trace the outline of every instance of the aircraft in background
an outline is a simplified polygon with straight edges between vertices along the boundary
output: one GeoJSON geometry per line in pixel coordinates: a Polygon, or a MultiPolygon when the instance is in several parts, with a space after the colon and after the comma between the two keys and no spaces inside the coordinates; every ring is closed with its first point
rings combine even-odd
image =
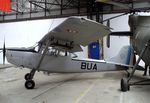
{"type": "Polygon", "coordinates": [[[84,46],[88,45],[90,42],[95,41],[111,33],[110,28],[94,21],[88,19],[77,17],[72,17],[68,18],[59,25],[49,32],[38,42],[37,46],[28,48],[5,48],[5,42],[2,50],[3,52],[3,61],[5,61],[5,54],[9,63],[13,64],[19,67],[25,67],[31,69],[31,72],[26,74],[24,78],[25,78],[26,82],[25,83],[25,87],[28,89],[32,89],[35,87],[35,83],[33,79],[34,76],[36,71],[42,71],[52,73],[75,73],[96,72],[106,71],[121,70],[126,70],[130,67],[133,67],[129,65],[130,61],[131,54],[131,50],[130,46],[126,46],[122,48],[119,54],[115,57],[107,61],[102,60],[86,59],[77,57],[76,52],[78,52],[82,51],[81,45],[84,46]]]}
{"type": "MultiPolygon", "coordinates": [[[[129,11],[130,12],[119,15],[121,16],[129,14],[127,13],[132,13],[129,16],[129,21],[130,31],[124,32],[125,31],[121,32],[111,33],[114,35],[120,35],[124,34],[131,37],[131,45],[134,51],[139,57],[135,64],[134,63],[133,69],[129,77],[123,77],[121,80],[121,90],[124,91],[128,91],[132,85],[149,85],[150,79],[146,79],[141,81],[134,82],[130,82],[136,70],[143,70],[145,69],[140,66],[139,67],[139,63],[142,59],[144,61],[146,65],[150,66],[150,34],[150,28],[149,30],[150,24],[150,16],[143,16],[136,14],[136,12],[140,12],[140,10],[136,10],[139,8],[134,8],[133,5],[127,6],[129,5],[125,4],[111,0],[96,0],[96,2],[100,2],[104,3],[109,4],[123,8],[129,11]]],[[[111,17],[110,20],[115,18],[116,17],[111,17]]],[[[120,16],[115,16],[118,17],[120,16]]],[[[107,20],[109,20],[108,18],[107,20]]]]}

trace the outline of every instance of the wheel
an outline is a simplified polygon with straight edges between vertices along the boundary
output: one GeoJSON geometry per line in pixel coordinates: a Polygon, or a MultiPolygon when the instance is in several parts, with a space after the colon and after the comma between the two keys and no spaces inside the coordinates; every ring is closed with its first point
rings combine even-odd
{"type": "Polygon", "coordinates": [[[29,80],[30,78],[30,73],[27,73],[24,77],[25,80],[29,80]]]}
{"type": "Polygon", "coordinates": [[[125,92],[129,90],[130,88],[128,81],[128,79],[126,78],[122,78],[121,81],[121,91],[125,92]]]}
{"type": "Polygon", "coordinates": [[[25,83],[25,87],[28,89],[33,89],[35,86],[35,82],[32,80],[27,80],[25,83]]]}

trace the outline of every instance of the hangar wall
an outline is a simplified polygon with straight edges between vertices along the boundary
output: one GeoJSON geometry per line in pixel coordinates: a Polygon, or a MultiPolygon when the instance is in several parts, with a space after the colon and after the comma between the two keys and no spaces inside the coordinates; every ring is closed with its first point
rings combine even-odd
{"type": "MultiPolygon", "coordinates": [[[[125,36],[111,36],[110,39],[110,48],[107,48],[106,43],[106,36],[104,39],[104,59],[109,59],[117,55],[117,54],[124,45],[129,45],[130,42],[129,39],[130,41],[129,37],[125,36]]],[[[115,32],[118,31],[129,31],[130,29],[128,23],[128,15],[124,15],[124,16],[119,17],[111,20],[110,22],[110,26],[112,29],[111,31],[115,32]]],[[[109,19],[107,18],[113,17],[118,15],[120,14],[111,14],[107,15],[104,15],[104,19],[109,19]]]]}

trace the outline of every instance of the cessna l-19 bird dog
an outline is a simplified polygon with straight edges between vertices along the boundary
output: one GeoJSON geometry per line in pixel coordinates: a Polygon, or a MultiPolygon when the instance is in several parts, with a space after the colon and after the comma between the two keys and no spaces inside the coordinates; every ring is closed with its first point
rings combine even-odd
{"type": "Polygon", "coordinates": [[[6,53],[7,61],[17,66],[25,67],[31,69],[31,72],[26,74],[25,77],[26,82],[25,83],[25,87],[28,89],[32,89],[35,87],[35,83],[33,79],[34,75],[36,71],[46,71],[52,73],[69,73],[98,72],[103,71],[118,70],[127,69],[129,66],[129,58],[131,53],[130,48],[129,46],[123,48],[119,54],[119,55],[109,61],[105,61],[89,59],[78,58],[75,52],[83,51],[80,45],[85,46],[89,44],[89,43],[105,36],[111,33],[110,28],[107,27],[97,22],[82,18],[78,17],[70,17],[63,22],[45,35],[38,43],[39,44],[35,47],[27,48],[5,48],[5,42],[4,45],[3,51],[4,57],[3,55],[4,58],[6,53]]]}

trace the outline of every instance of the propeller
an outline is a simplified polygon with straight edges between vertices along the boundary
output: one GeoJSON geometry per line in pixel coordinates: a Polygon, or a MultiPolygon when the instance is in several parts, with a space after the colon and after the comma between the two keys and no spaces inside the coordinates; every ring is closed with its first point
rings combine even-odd
{"type": "Polygon", "coordinates": [[[5,43],[5,39],[4,41],[3,48],[2,52],[3,50],[3,66],[5,64],[5,60],[6,52],[5,43]]]}
{"type": "Polygon", "coordinates": [[[5,42],[5,38],[4,41],[3,48],[0,48],[0,53],[3,53],[3,66],[5,63],[5,59],[6,53],[5,42]]]}

